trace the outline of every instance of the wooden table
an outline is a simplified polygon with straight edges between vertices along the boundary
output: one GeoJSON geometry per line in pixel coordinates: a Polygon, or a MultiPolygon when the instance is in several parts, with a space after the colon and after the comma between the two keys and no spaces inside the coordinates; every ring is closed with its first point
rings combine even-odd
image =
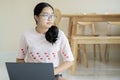
{"type": "Polygon", "coordinates": [[[73,30],[76,25],[77,27],[77,21],[83,21],[87,22],[91,21],[98,22],[106,22],[110,21],[115,22],[119,22],[120,20],[120,14],[94,14],[96,15],[91,14],[87,15],[79,14],[63,14],[62,17],[65,18],[69,18],[69,25],[68,34],[68,38],[72,40],[70,40],[71,42],[71,46],[72,44],[71,48],[73,53],[73,55],[75,59],[74,64],[72,66],[72,74],[75,74],[76,66],[77,60],[76,62],[77,54],[77,50],[78,46],[76,45],[81,44],[120,44],[120,36],[114,36],[108,37],[104,36],[96,37],[88,37],[82,36],[84,37],[78,37],[73,34],[76,32],[72,32],[72,28],[73,30]]]}
{"type": "MultiPolygon", "coordinates": [[[[93,22],[108,22],[108,21],[112,21],[112,22],[119,22],[120,21],[120,14],[88,14],[88,15],[87,14],[85,15],[85,14],[62,14],[62,18],[69,18],[69,27],[68,27],[68,33],[69,34],[68,37],[71,37],[72,34],[75,34],[75,32],[72,32],[72,29],[74,29],[74,26],[77,26],[77,21],[89,22],[90,21],[90,22],[93,21],[93,22]]],[[[73,31],[74,31],[74,30],[73,31]]]]}
{"type": "Polygon", "coordinates": [[[99,22],[97,21],[101,22],[105,21],[103,22],[108,21],[120,21],[120,14],[85,14],[87,15],[83,14],[63,14],[62,17],[66,18],[64,17],[73,18],[78,18],[80,22],[81,21],[88,21],[86,22],[90,21],[99,22]]]}

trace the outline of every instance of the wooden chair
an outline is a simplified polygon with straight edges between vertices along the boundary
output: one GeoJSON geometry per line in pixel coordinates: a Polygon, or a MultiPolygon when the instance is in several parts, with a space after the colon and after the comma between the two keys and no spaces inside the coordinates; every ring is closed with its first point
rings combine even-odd
{"type": "MultiPolygon", "coordinates": [[[[81,29],[81,34],[77,33],[78,34],[76,35],[83,36],[100,36],[96,34],[95,25],[94,27],[94,22],[79,22],[77,23],[78,27],[81,27],[82,31],[81,29]],[[85,34],[86,28],[89,27],[91,32],[92,33],[88,33],[88,35],[85,34]]],[[[95,45],[97,44],[95,44],[93,45],[94,53],[94,59],[96,59],[96,49],[97,45],[98,45],[99,51],[100,62],[101,61],[102,61],[101,51],[100,48],[100,44],[95,45]]],[[[78,45],[79,49],[78,47],[78,51],[79,53],[81,48],[83,51],[84,56],[86,56],[86,58],[87,60],[86,46],[85,44],[81,44],[83,45],[78,45]]],[[[80,56],[77,56],[78,60],[82,61],[81,60],[81,56],[80,53],[77,54],[80,56]]],[[[78,31],[77,32],[79,31],[80,33],[79,29],[77,29],[78,31]]],[[[88,64],[85,65],[88,67],[88,64]]],[[[88,63],[88,60],[87,61],[88,63]]],[[[84,57],[84,58],[85,58],[85,57],[84,57]]]]}
{"type": "MultiPolygon", "coordinates": [[[[94,22],[79,22],[77,23],[79,28],[80,26],[82,28],[81,33],[81,35],[79,34],[77,35],[81,36],[98,36],[100,35],[96,34],[95,25],[94,27],[94,22]],[[87,35],[85,34],[86,28],[87,27],[89,27],[91,32],[91,33],[87,35]]],[[[101,62],[102,60],[101,52],[100,47],[101,49],[100,44],[95,45],[97,44],[95,44],[93,45],[94,49],[94,59],[96,59],[96,48],[98,45],[99,51],[99,56],[101,62]]],[[[86,49],[85,45],[81,45],[83,48],[83,52],[86,52],[86,49]]],[[[78,57],[80,60],[79,56],[78,57]]],[[[78,28],[77,30],[79,30],[78,28]]],[[[79,46],[80,46],[80,45],[79,44],[79,46]]],[[[79,49],[80,49],[80,48],[79,47],[79,49]]]]}
{"type": "MultiPolygon", "coordinates": [[[[120,22],[109,22],[107,23],[106,36],[113,36],[112,32],[111,31],[113,30],[111,29],[113,25],[115,27],[120,26],[120,22]]],[[[109,62],[109,58],[110,48],[110,44],[106,44],[105,51],[105,61],[106,63],[109,62]]]]}
{"type": "MultiPolygon", "coordinates": [[[[100,36],[96,34],[95,25],[94,27],[94,22],[85,22],[77,21],[76,25],[77,23],[77,27],[74,27],[74,29],[72,29],[72,36],[76,35],[74,36],[81,36],[79,37],[84,36],[100,36]],[[85,35],[85,33],[86,29],[85,31],[86,27],[89,27],[91,31],[91,34],[85,35]],[[81,27],[81,34],[79,28],[81,27]]],[[[78,50],[77,57],[77,61],[81,62],[81,56],[80,51],[82,50],[83,51],[83,55],[85,66],[88,67],[88,58],[86,50],[86,45],[84,44],[80,44],[82,45],[78,45],[78,50]]],[[[99,49],[99,53],[100,61],[102,61],[101,51],[100,48],[100,43],[98,46],[99,49]]],[[[96,44],[94,44],[94,59],[96,59],[96,44]]],[[[95,13],[92,13],[92,15],[95,15],[95,13]]],[[[86,13],[85,15],[87,15],[86,13]]],[[[88,15],[89,15],[89,14],[88,13],[88,15]]]]}
{"type": "Polygon", "coordinates": [[[54,25],[58,26],[59,22],[60,23],[62,15],[60,10],[56,8],[54,10],[54,14],[56,15],[56,19],[55,20],[54,25]]]}

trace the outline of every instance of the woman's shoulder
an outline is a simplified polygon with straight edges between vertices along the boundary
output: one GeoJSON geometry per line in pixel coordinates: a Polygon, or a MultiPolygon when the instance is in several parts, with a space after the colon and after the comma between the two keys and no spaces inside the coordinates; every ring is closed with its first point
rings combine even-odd
{"type": "Polygon", "coordinates": [[[30,29],[23,31],[22,35],[25,36],[27,36],[35,34],[35,29],[31,28],[33,29],[30,29]]]}
{"type": "Polygon", "coordinates": [[[59,29],[59,35],[65,35],[63,31],[59,29]]]}
{"type": "Polygon", "coordinates": [[[35,33],[35,29],[32,28],[32,29],[25,30],[23,33],[24,34],[31,34],[35,33]]]}
{"type": "Polygon", "coordinates": [[[59,28],[59,32],[58,36],[64,38],[62,37],[66,37],[65,33],[61,30],[59,28]]]}

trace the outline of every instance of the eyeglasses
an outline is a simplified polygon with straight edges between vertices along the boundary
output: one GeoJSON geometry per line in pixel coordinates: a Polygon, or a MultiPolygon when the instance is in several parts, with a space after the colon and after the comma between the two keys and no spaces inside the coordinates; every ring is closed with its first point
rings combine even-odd
{"type": "Polygon", "coordinates": [[[52,19],[50,20],[55,20],[56,19],[56,15],[54,14],[48,15],[50,14],[45,14],[41,15],[38,16],[42,16],[45,20],[52,19]]]}

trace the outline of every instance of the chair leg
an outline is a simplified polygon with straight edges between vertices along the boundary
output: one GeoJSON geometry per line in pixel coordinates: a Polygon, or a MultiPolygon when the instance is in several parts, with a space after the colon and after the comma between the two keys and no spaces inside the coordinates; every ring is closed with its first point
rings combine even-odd
{"type": "Polygon", "coordinates": [[[80,43],[78,46],[78,50],[77,54],[78,52],[77,57],[77,62],[80,63],[81,63],[81,56],[80,47],[80,43]]]}
{"type": "Polygon", "coordinates": [[[100,44],[97,44],[99,49],[99,56],[101,62],[102,60],[101,49],[100,44]]]}
{"type": "Polygon", "coordinates": [[[77,60],[77,55],[78,45],[76,40],[72,40],[72,44],[73,43],[71,46],[71,47],[73,54],[74,58],[74,62],[72,66],[71,67],[71,71],[73,76],[76,72],[77,60]],[[75,45],[73,45],[73,44],[74,44],[75,45]]]}
{"type": "Polygon", "coordinates": [[[97,45],[93,44],[94,54],[94,60],[96,60],[96,46],[97,45]]]}
{"type": "Polygon", "coordinates": [[[101,49],[100,44],[94,44],[94,60],[96,60],[96,46],[98,46],[99,52],[99,57],[101,62],[102,60],[101,49]]]}
{"type": "Polygon", "coordinates": [[[83,55],[86,68],[87,66],[88,68],[88,59],[86,51],[86,45],[84,44],[82,45],[83,49],[83,55]]]}
{"type": "Polygon", "coordinates": [[[110,45],[108,44],[106,44],[105,53],[105,62],[108,63],[109,61],[109,55],[110,45]]]}

